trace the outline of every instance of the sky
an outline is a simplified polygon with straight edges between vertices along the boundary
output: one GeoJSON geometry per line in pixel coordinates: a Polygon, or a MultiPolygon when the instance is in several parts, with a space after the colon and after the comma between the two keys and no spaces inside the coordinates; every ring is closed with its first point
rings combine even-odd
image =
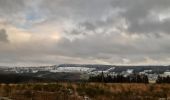
{"type": "Polygon", "coordinates": [[[106,64],[139,65],[170,65],[170,0],[0,0],[0,66],[39,65],[48,65],[68,63],[81,64],[106,64]]]}

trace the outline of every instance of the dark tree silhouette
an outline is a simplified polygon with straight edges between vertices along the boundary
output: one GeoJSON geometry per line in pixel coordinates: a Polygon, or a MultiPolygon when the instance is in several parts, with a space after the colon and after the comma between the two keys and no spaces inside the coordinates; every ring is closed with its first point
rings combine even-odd
{"type": "Polygon", "coordinates": [[[120,75],[114,75],[116,76],[107,75],[105,78],[103,71],[101,74],[94,76],[90,76],[88,80],[90,82],[98,82],[113,83],[148,83],[148,77],[146,75],[132,74],[125,77],[126,76],[120,75]]]}
{"type": "Polygon", "coordinates": [[[170,76],[163,77],[159,76],[158,77],[156,81],[156,83],[170,83],[170,76]]]}

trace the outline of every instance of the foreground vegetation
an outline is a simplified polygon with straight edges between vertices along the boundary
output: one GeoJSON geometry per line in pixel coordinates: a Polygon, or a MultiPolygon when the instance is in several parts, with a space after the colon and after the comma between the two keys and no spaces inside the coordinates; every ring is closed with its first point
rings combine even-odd
{"type": "Polygon", "coordinates": [[[124,83],[120,83],[122,84],[116,83],[55,83],[51,84],[49,83],[45,84],[39,83],[41,84],[35,83],[37,84],[1,84],[0,87],[0,96],[5,97],[7,97],[16,100],[82,100],[86,99],[86,100],[90,99],[95,100],[159,100],[159,98],[166,98],[170,97],[170,85],[168,84],[144,84],[130,83],[132,84],[124,83]]]}

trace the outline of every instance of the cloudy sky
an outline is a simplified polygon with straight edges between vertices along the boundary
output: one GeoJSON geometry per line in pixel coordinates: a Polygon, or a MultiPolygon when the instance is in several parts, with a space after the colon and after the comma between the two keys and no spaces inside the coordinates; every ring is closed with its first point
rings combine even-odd
{"type": "Polygon", "coordinates": [[[90,64],[144,64],[144,65],[151,64],[170,64],[170,0],[0,0],[0,65],[42,65],[67,63],[90,64]]]}

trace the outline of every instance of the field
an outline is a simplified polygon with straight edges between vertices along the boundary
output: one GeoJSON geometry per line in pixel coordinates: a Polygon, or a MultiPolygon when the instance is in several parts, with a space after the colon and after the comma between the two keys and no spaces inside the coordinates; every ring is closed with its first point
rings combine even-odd
{"type": "Polygon", "coordinates": [[[109,83],[63,83],[50,83],[52,84],[46,83],[42,84],[42,83],[31,84],[27,84],[23,83],[25,84],[1,84],[0,87],[0,96],[3,97],[7,97],[13,100],[160,100],[160,98],[166,98],[170,97],[170,85],[168,84],[137,84],[133,83],[129,84],[121,84],[117,83],[113,84],[109,83]]]}

